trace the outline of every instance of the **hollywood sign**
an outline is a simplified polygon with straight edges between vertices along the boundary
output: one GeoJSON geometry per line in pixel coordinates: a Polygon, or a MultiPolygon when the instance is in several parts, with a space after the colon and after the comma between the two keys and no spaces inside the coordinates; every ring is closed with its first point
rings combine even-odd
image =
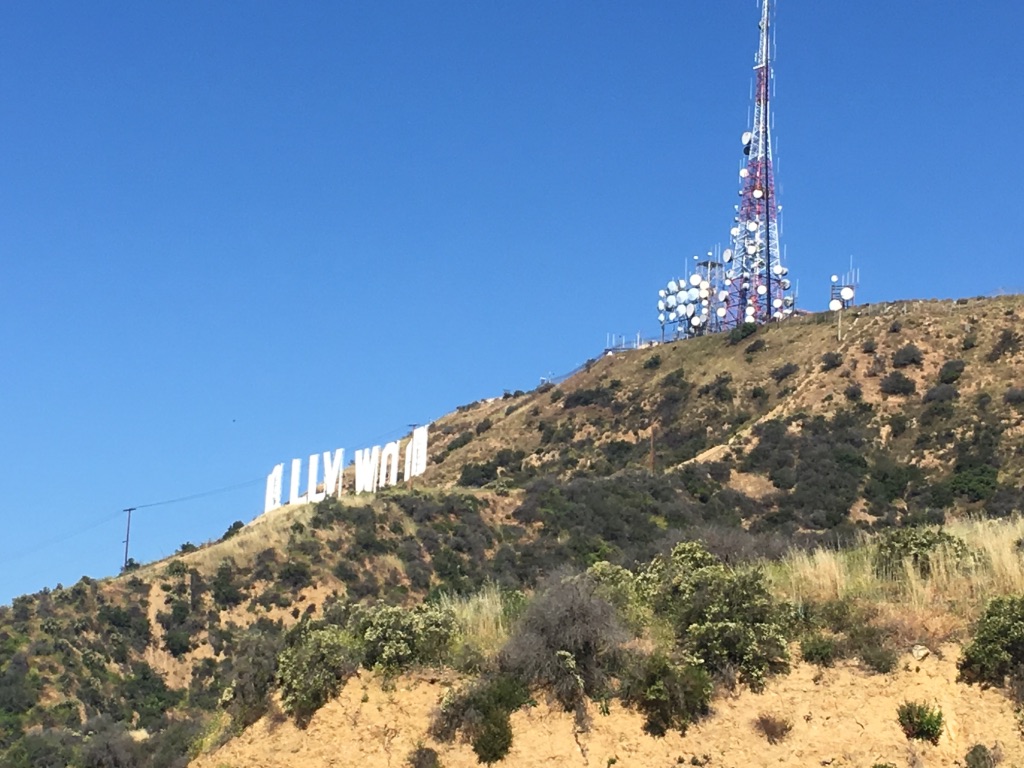
{"type": "MultiPolygon", "coordinates": [[[[303,459],[292,459],[289,476],[289,495],[286,504],[315,503],[344,492],[342,477],[344,462],[344,449],[338,449],[308,456],[305,491],[301,489],[303,474],[302,469],[303,459]]],[[[394,441],[385,445],[355,451],[354,466],[354,493],[374,492],[381,488],[395,485],[399,482],[400,442],[394,441]]],[[[408,480],[422,474],[426,470],[428,441],[428,426],[415,428],[405,446],[403,479],[408,480]]],[[[284,505],[282,498],[285,465],[281,462],[267,476],[264,512],[268,512],[284,505]]]]}

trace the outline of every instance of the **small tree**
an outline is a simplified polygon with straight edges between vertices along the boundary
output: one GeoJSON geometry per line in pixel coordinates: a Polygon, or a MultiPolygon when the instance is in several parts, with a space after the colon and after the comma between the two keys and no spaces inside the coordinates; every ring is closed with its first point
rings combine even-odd
{"type": "Polygon", "coordinates": [[[916,386],[914,381],[899,371],[893,371],[880,381],[880,391],[884,394],[890,395],[905,396],[913,394],[916,390],[916,386]]]}
{"type": "Polygon", "coordinates": [[[340,628],[329,626],[321,629],[301,628],[290,646],[279,655],[277,677],[282,697],[282,706],[285,712],[293,716],[300,727],[305,727],[313,716],[328,700],[337,695],[345,681],[357,670],[361,653],[357,643],[340,628]]]}

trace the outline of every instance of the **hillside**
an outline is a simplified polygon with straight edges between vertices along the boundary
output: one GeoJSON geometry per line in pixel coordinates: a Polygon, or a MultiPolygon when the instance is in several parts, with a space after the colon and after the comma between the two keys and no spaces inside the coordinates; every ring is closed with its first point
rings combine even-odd
{"type": "MultiPolygon", "coordinates": [[[[421,742],[447,766],[475,763],[471,747],[427,732],[445,689],[483,697],[503,674],[526,686],[505,705],[466,704],[498,732],[511,722],[509,764],[621,764],[792,765],[951,764],[975,744],[1000,745],[1007,759],[1024,765],[1012,696],[987,664],[958,670],[961,643],[970,643],[990,598],[1024,591],[1020,541],[1024,352],[1018,331],[1024,296],[866,306],[843,314],[843,338],[837,341],[835,315],[812,315],[782,324],[602,356],[565,381],[470,404],[432,424],[428,471],[409,487],[277,510],[227,532],[223,539],[105,581],[89,580],[22,597],[0,610],[0,752],[3,766],[74,765],[206,766],[397,765],[421,742]],[[571,590],[601,631],[562,661],[512,661],[537,608],[571,590]],[[937,745],[907,741],[895,719],[895,708],[909,698],[939,704],[947,720],[937,745]],[[284,660],[342,690],[297,725],[284,660]],[[661,736],[648,735],[654,670],[682,687],[661,736]],[[749,723],[766,712],[790,722],[791,732],[771,746],[749,723]],[[722,622],[743,628],[745,640],[718,637],[722,622]],[[310,643],[327,643],[309,668],[310,643]],[[909,654],[916,644],[932,651],[920,661],[909,654]],[[698,550],[670,548],[687,540],[703,542],[698,550]]],[[[449,734],[475,739],[471,716],[449,734]]]]}

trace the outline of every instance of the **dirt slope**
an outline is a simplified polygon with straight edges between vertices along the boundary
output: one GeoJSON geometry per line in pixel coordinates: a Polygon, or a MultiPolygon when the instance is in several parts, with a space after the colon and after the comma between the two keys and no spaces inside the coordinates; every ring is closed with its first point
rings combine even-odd
{"type": "MultiPolygon", "coordinates": [[[[574,732],[572,715],[550,709],[545,703],[512,715],[514,742],[510,754],[500,765],[515,768],[539,766],[621,767],[638,768],[697,764],[723,768],[744,768],[748,766],[869,766],[889,762],[897,766],[954,766],[977,742],[1002,750],[1004,766],[1024,764],[1024,751],[1010,703],[1001,692],[955,684],[957,647],[947,646],[918,662],[907,653],[898,672],[888,675],[867,675],[848,664],[822,671],[810,665],[798,664],[792,673],[771,683],[762,695],[747,691],[715,700],[713,716],[681,737],[677,732],[659,740],[642,733],[642,717],[613,703],[607,717],[594,710],[592,730],[581,735],[574,732]],[[896,720],[897,706],[907,699],[939,704],[947,721],[938,745],[907,741],[896,720]],[[792,731],[783,742],[771,746],[752,724],[764,712],[792,721],[792,731]]],[[[385,692],[367,673],[350,681],[339,697],[318,712],[305,732],[282,718],[262,720],[222,748],[191,763],[192,768],[380,768],[401,766],[419,742],[436,749],[445,768],[469,768],[478,764],[469,744],[438,745],[425,735],[430,716],[449,683],[425,678],[402,678],[392,692],[385,692]]]]}

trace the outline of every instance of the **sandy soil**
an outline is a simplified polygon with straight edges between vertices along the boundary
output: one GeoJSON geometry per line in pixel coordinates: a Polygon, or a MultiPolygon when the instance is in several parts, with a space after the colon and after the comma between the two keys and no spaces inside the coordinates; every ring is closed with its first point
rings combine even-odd
{"type": "MultiPolygon", "coordinates": [[[[798,664],[791,675],[777,680],[760,696],[746,691],[716,699],[713,716],[683,736],[673,734],[659,740],[642,733],[642,717],[615,705],[606,717],[594,711],[591,731],[575,734],[571,715],[549,709],[544,703],[512,715],[514,741],[511,753],[501,765],[516,768],[531,766],[646,767],[700,764],[720,768],[743,768],[747,766],[871,766],[877,762],[920,767],[956,766],[973,744],[999,745],[1005,766],[1024,765],[1024,745],[1017,731],[1012,705],[1001,692],[955,684],[957,647],[948,646],[918,662],[908,654],[901,661],[901,670],[888,676],[866,675],[849,664],[824,671],[798,664]],[[940,705],[946,720],[945,730],[938,745],[907,741],[896,720],[897,705],[908,699],[940,705]],[[772,745],[753,727],[754,720],[763,712],[792,721],[792,731],[783,742],[772,745]]],[[[445,682],[423,678],[403,678],[387,693],[366,673],[350,681],[339,697],[321,710],[305,732],[281,718],[265,718],[219,750],[192,761],[193,768],[377,768],[402,766],[418,742],[436,749],[445,768],[469,768],[478,764],[469,744],[437,745],[425,735],[430,714],[445,691],[445,682]]]]}

